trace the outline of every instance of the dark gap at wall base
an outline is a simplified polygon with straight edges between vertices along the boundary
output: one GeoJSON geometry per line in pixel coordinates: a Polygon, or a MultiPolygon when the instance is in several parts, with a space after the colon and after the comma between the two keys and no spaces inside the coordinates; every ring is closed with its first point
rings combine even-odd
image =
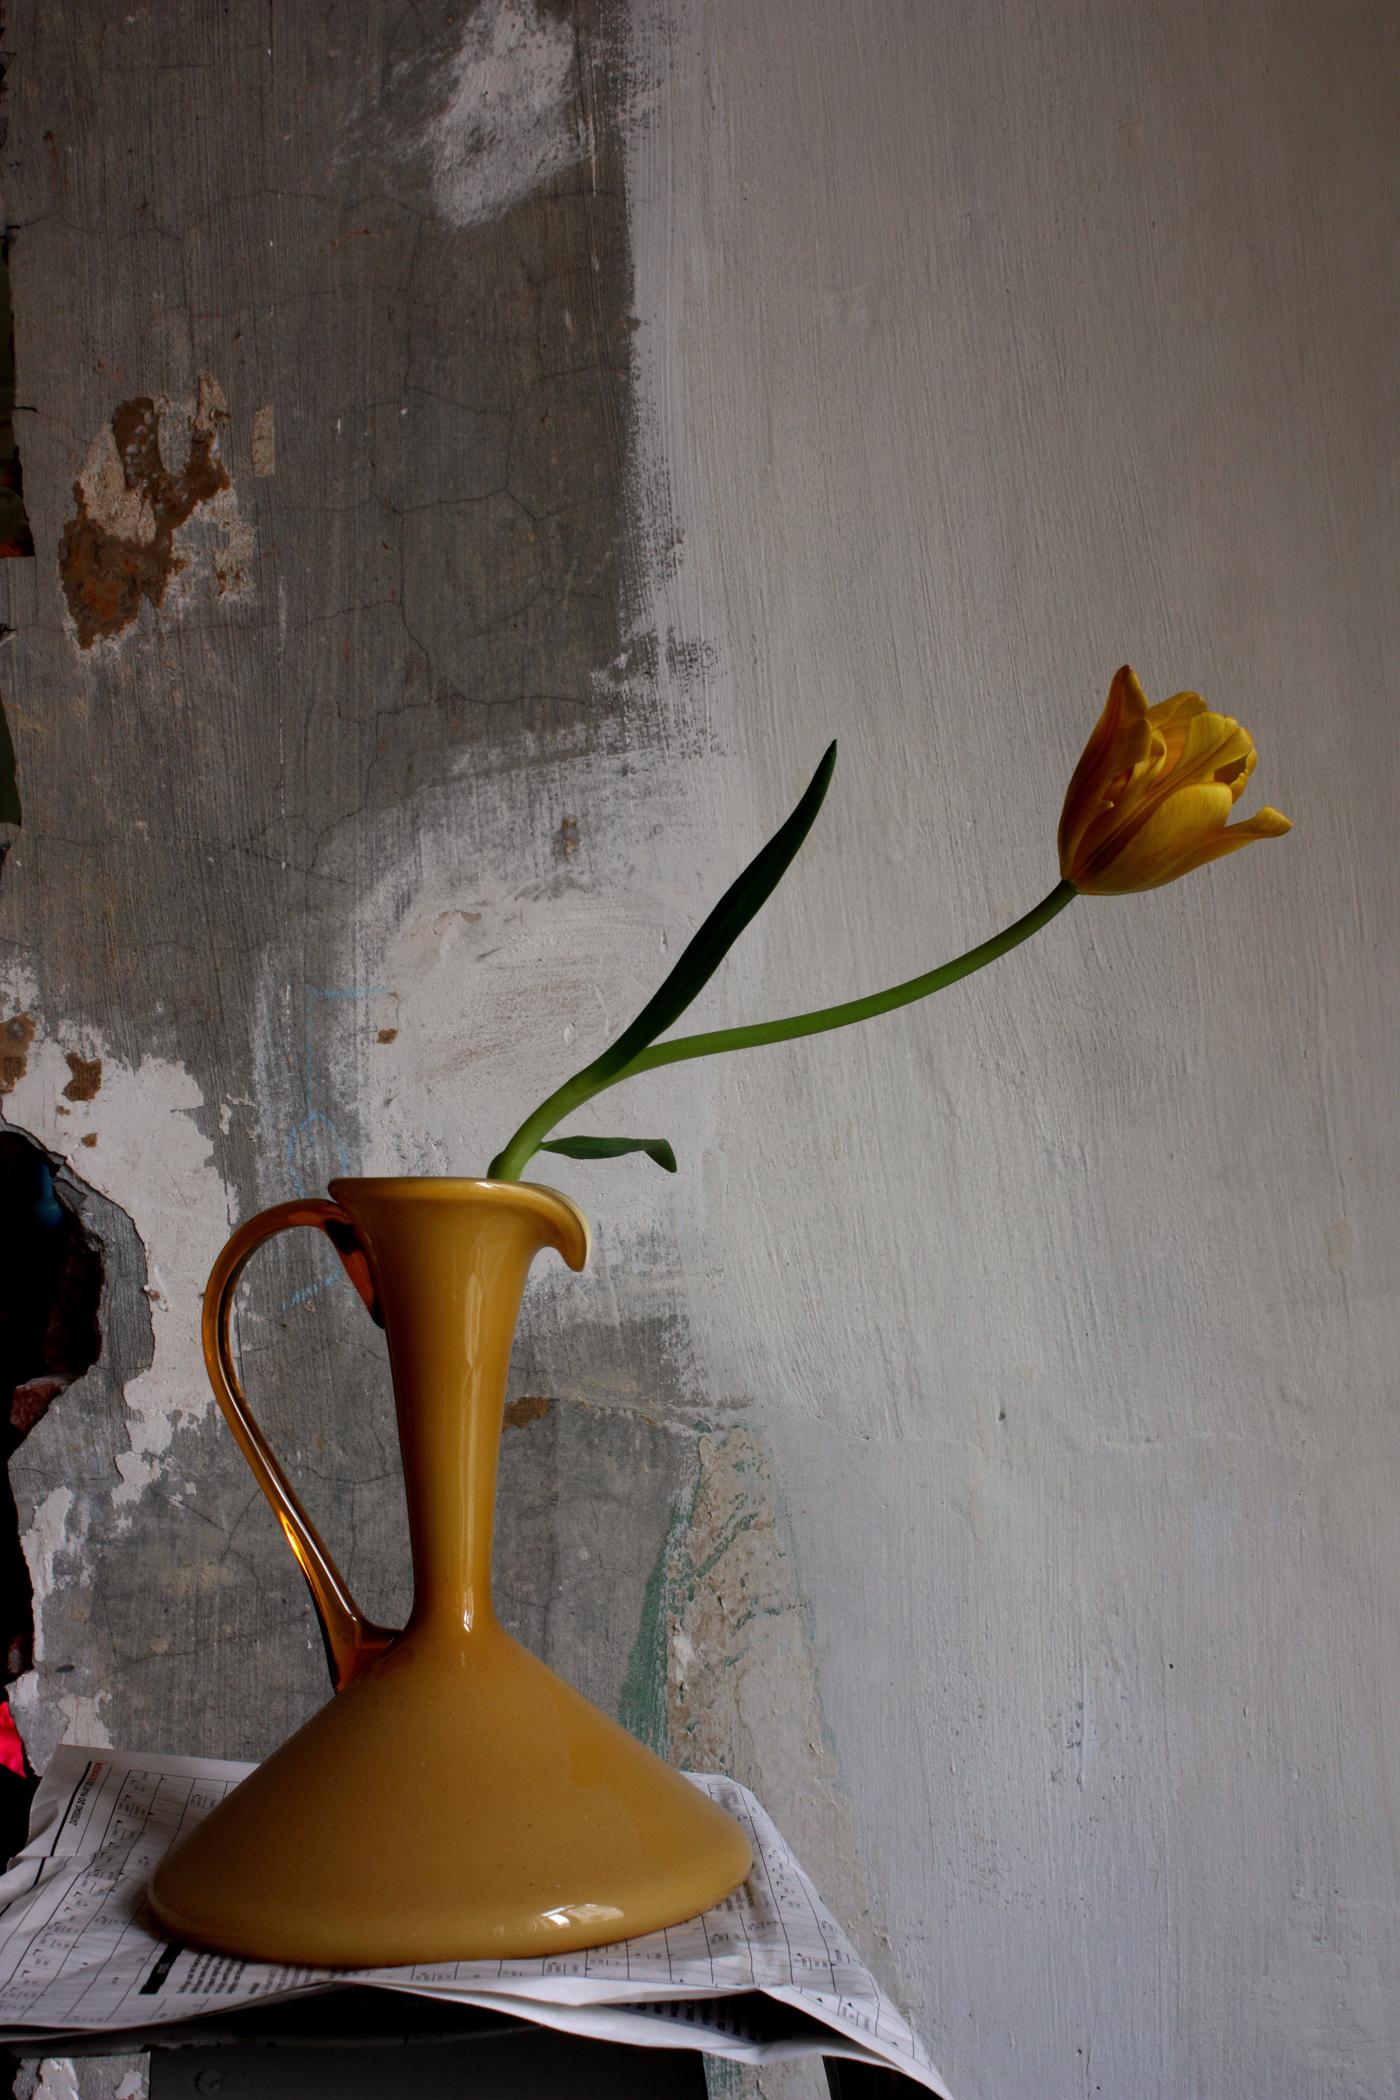
{"type": "MultiPolygon", "coordinates": [[[[8,1469],[13,1454],[62,1391],[92,1367],[102,1351],[99,1317],[103,1280],[102,1254],[59,1192],[48,1155],[26,1136],[9,1131],[0,1133],[0,1391],[5,1409],[0,1426],[5,1468],[0,1494],[0,1637],[4,1645],[4,1680],[6,1685],[31,1667],[34,1636],[32,1587],[20,1541],[18,1516],[8,1469]]],[[[32,1783],[6,1764],[0,1766],[0,1854],[7,1857],[23,1843],[32,1783]]]]}

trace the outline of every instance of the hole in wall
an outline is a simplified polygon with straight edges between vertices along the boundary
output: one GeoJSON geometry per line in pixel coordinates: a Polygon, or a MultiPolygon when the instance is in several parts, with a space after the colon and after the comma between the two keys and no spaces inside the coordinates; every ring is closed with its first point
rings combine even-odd
{"type": "MultiPolygon", "coordinates": [[[[63,1390],[91,1368],[102,1350],[99,1315],[103,1278],[102,1254],[56,1183],[52,1162],[42,1148],[18,1132],[3,1131],[0,1138],[0,1428],[5,1465],[0,1494],[0,1627],[6,1684],[31,1667],[34,1635],[32,1591],[8,1469],[10,1457],[63,1390]]],[[[23,1843],[31,1785],[6,1703],[0,1709],[0,1855],[8,1855],[23,1843]]]]}

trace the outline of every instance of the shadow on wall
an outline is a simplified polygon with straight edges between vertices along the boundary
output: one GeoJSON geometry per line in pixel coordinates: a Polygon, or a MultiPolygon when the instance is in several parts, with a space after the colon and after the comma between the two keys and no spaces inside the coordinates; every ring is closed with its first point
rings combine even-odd
{"type": "Polygon", "coordinates": [[[0,558],[33,556],[34,546],[23,498],[22,475],[14,428],[15,398],[15,359],[8,262],[9,233],[0,236],[0,558]]]}
{"type": "MultiPolygon", "coordinates": [[[[61,1392],[95,1364],[101,1349],[99,1314],[103,1277],[100,1249],[59,1193],[49,1156],[29,1139],[15,1132],[0,1132],[0,1389],[6,1403],[3,1427],[5,1470],[0,1497],[0,1635],[4,1644],[4,1676],[6,1684],[31,1667],[33,1643],[32,1592],[8,1470],[14,1452],[61,1392]]],[[[32,1783],[26,1773],[6,1703],[0,1701],[0,1855],[8,1856],[23,1842],[32,1783]]]]}

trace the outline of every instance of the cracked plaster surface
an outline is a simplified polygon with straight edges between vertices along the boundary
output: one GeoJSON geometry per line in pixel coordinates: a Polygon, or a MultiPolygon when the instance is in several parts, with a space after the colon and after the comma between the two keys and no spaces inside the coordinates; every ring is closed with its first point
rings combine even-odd
{"type": "MultiPolygon", "coordinates": [[[[665,521],[634,503],[633,329],[620,162],[617,21],[575,11],[563,99],[561,14],[530,15],[544,82],[540,132],[571,141],[527,195],[460,223],[421,144],[463,82],[463,30],[452,9],[356,9],[330,38],[289,18],[268,50],[250,0],[221,16],[91,17],[91,114],[80,139],[61,122],[76,48],[39,17],[25,23],[10,77],[12,136],[29,189],[12,200],[21,364],[40,407],[25,466],[40,546],[56,548],[88,439],[125,399],[194,399],[198,372],[217,372],[228,411],[218,442],[260,552],[258,594],[145,608],[114,651],[76,647],[51,559],[9,579],[28,818],[0,896],[11,1011],[36,1022],[9,1115],[51,1149],[80,1156],[109,1270],[103,1357],[26,1444],[19,1481],[42,1583],[40,1659],[19,1700],[35,1756],[77,1726],[132,1745],[260,1755],[325,1696],[319,1646],[299,1576],[208,1397],[195,1334],[202,1279],[231,1222],[344,1170],[479,1168],[533,1087],[640,998],[688,923],[714,844],[676,774],[679,754],[714,757],[705,688],[721,669],[653,576],[675,566],[665,521]],[[138,197],[123,149],[167,108],[171,66],[181,67],[201,133],[179,136],[180,178],[138,197]],[[64,1100],[70,1051],[103,1066],[92,1101],[64,1100]],[[76,306],[54,288],[97,282],[104,298],[76,306]]],[[[497,1563],[502,1610],[585,1691],[615,1709],[630,1665],[654,1560],[695,1463],[699,1392],[683,1310],[685,1266],[666,1192],[633,1176],[598,1191],[595,1266],[581,1291],[540,1267],[517,1351],[514,1388],[551,1399],[506,1434],[497,1563]]],[[[269,1433],[368,1609],[390,1621],[406,1607],[407,1561],[392,1419],[379,1337],[303,1234],[258,1256],[237,1325],[245,1379],[269,1433]]],[[[136,540],[147,526],[108,472],[109,515],[136,540]]],[[[480,23],[500,60],[511,9],[480,23]]]]}

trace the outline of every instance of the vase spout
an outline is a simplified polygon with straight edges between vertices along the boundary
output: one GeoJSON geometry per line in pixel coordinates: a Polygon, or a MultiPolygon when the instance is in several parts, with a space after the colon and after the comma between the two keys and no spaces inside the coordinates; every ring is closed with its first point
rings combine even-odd
{"type": "Polygon", "coordinates": [[[455,1634],[493,1624],[490,1575],[497,1464],[509,1360],[526,1276],[537,1253],[552,1247],[575,1271],[584,1267],[590,1247],[587,1220],[566,1196],[540,1185],[438,1178],[342,1178],[329,1184],[332,1197],[348,1216],[367,1260],[388,1342],[403,1463],[414,1575],[414,1607],[406,1633],[434,1626],[455,1634]]]}

